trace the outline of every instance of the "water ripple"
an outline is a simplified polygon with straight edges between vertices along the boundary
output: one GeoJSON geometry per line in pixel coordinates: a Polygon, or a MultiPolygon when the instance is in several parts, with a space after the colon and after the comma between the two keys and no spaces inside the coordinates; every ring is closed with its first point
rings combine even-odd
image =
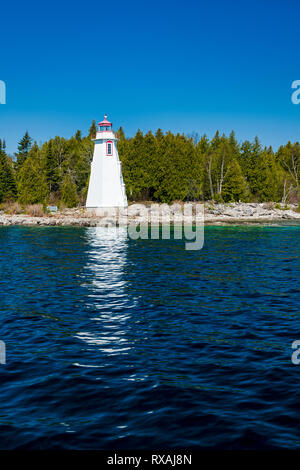
{"type": "Polygon", "coordinates": [[[299,417],[299,368],[291,363],[291,345],[300,330],[299,294],[300,286],[300,227],[206,227],[204,249],[199,251],[185,251],[183,240],[129,240],[125,230],[96,228],[49,228],[1,227],[0,232],[2,255],[0,259],[1,316],[0,337],[7,345],[7,365],[0,365],[0,426],[1,448],[69,448],[76,449],[177,448],[249,448],[300,447],[299,417]]]}

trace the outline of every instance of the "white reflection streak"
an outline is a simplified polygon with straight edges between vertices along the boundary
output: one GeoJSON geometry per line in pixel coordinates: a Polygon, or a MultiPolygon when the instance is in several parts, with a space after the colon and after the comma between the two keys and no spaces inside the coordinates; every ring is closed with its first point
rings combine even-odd
{"type": "MultiPolygon", "coordinates": [[[[90,251],[89,252],[89,261],[85,268],[84,281],[84,287],[90,290],[88,297],[91,299],[92,307],[99,309],[99,316],[90,319],[96,323],[91,329],[94,331],[85,331],[79,332],[74,336],[91,346],[96,346],[98,350],[108,355],[127,354],[127,351],[131,349],[129,345],[128,340],[125,336],[126,330],[124,326],[130,318],[127,309],[125,314],[120,314],[120,310],[126,301],[126,295],[125,291],[126,281],[124,271],[124,267],[127,260],[127,245],[126,243],[128,236],[126,227],[97,227],[92,228],[88,231],[90,251]]],[[[75,363],[77,367],[98,367],[94,365],[91,366],[75,363]]]]}
{"type": "Polygon", "coordinates": [[[119,289],[125,285],[123,268],[126,262],[126,241],[128,237],[126,227],[95,227],[88,232],[90,249],[90,261],[85,268],[88,270],[87,277],[91,277],[91,272],[93,276],[92,282],[97,289],[91,296],[96,296],[103,287],[105,290],[110,289],[110,295],[118,297],[123,296],[123,291],[114,291],[113,287],[119,289]]]}

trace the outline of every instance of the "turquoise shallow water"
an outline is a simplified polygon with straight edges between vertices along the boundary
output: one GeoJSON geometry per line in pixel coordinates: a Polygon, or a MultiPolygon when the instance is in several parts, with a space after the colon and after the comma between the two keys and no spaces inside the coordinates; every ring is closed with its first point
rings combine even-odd
{"type": "Polygon", "coordinates": [[[107,229],[95,228],[49,228],[1,227],[0,232],[1,253],[0,262],[1,312],[0,339],[6,342],[7,364],[0,366],[0,448],[48,449],[53,448],[107,449],[148,448],[245,448],[300,447],[300,367],[291,363],[291,343],[300,338],[299,292],[300,286],[300,227],[206,227],[204,248],[199,251],[186,251],[181,240],[129,240],[121,229],[118,239],[109,239],[107,229]]]}

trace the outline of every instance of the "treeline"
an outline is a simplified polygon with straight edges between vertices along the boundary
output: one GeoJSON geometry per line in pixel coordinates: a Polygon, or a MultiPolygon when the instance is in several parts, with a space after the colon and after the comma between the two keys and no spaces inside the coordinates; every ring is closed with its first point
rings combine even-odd
{"type": "MultiPolygon", "coordinates": [[[[139,129],[133,138],[126,138],[121,127],[117,133],[119,138],[118,147],[127,194],[129,201],[149,200],[169,203],[176,200],[187,201],[199,200],[260,202],[271,201],[284,203],[299,201],[300,155],[300,143],[289,143],[275,151],[270,147],[262,147],[258,139],[238,143],[233,132],[228,136],[220,135],[218,131],[210,141],[205,134],[200,139],[197,134],[190,136],[168,132],[164,134],[159,128],[155,134],[150,131],[144,135],[139,129]]],[[[73,207],[85,203],[94,144],[91,139],[96,134],[96,124],[94,120],[87,136],[83,137],[79,131],[70,139],[56,137],[40,146],[26,133],[18,145],[18,151],[13,158],[7,155],[4,141],[0,142],[0,202],[17,200],[22,204],[55,204],[68,207],[73,207]]]]}
{"type": "Polygon", "coordinates": [[[279,148],[277,152],[273,151],[271,147],[263,149],[257,137],[254,142],[246,141],[240,144],[236,140],[234,132],[228,137],[217,132],[210,141],[205,134],[200,138],[196,135],[189,137],[179,134],[175,135],[170,132],[165,134],[159,129],[154,136],[150,131],[144,136],[139,130],[133,139],[126,139],[122,131],[120,135],[119,148],[122,161],[123,173],[129,199],[140,200],[147,199],[165,202],[176,200],[190,201],[195,200],[213,200],[217,202],[243,201],[248,202],[253,201],[257,202],[272,201],[285,203],[298,200],[299,192],[300,160],[300,143],[288,144],[279,148]]]}
{"type": "Polygon", "coordinates": [[[82,137],[81,132],[77,131],[74,137],[67,139],[58,136],[40,146],[30,138],[27,131],[19,143],[17,152],[13,158],[7,155],[4,141],[0,142],[0,202],[17,201],[24,205],[36,204],[40,203],[44,205],[51,204],[56,204],[61,206],[72,207],[85,203],[88,186],[88,180],[94,145],[91,138],[95,133],[96,126],[94,122],[87,137],[82,137]]]}

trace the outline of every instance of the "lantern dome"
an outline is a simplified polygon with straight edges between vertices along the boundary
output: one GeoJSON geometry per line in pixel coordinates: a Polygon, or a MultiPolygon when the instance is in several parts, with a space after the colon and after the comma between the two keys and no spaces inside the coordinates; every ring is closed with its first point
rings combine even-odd
{"type": "Polygon", "coordinates": [[[100,132],[107,131],[111,131],[112,125],[112,123],[107,120],[107,114],[104,115],[104,120],[98,123],[100,132]]]}

